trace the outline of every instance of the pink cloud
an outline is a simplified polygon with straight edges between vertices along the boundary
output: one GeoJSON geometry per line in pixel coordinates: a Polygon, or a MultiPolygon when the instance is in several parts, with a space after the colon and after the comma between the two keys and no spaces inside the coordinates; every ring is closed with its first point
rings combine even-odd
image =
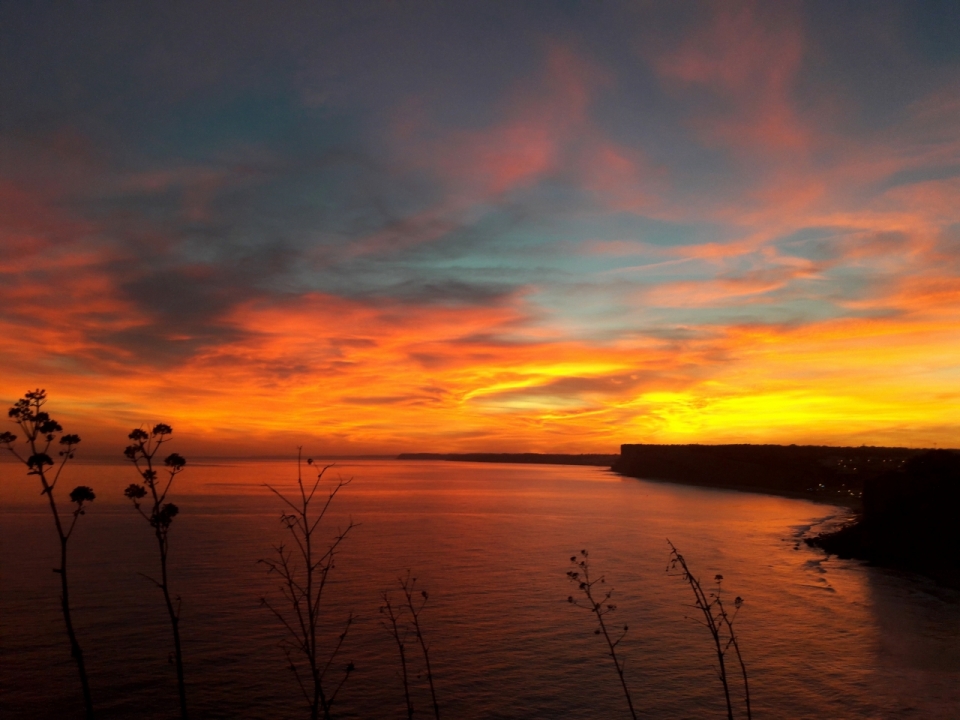
{"type": "Polygon", "coordinates": [[[804,150],[810,143],[810,133],[798,117],[791,99],[792,86],[803,56],[804,46],[800,19],[791,7],[783,3],[770,6],[754,2],[718,3],[706,27],[688,36],[677,49],[666,52],[656,60],[656,66],[664,79],[681,87],[705,87],[724,101],[725,111],[718,115],[699,116],[695,122],[705,138],[744,149],[804,150]]]}
{"type": "Polygon", "coordinates": [[[567,49],[555,44],[548,49],[544,69],[538,77],[527,79],[508,94],[501,111],[505,119],[490,127],[477,130],[456,130],[445,133],[416,147],[421,159],[444,177],[473,186],[484,196],[497,195],[533,181],[546,174],[557,170],[562,156],[588,124],[587,110],[596,88],[608,81],[600,71],[567,49]]]}
{"type": "Polygon", "coordinates": [[[542,71],[521,80],[505,97],[498,108],[500,120],[480,129],[431,129],[429,116],[421,102],[412,101],[399,109],[394,125],[395,139],[405,157],[416,166],[433,172],[445,183],[448,197],[444,207],[460,212],[473,204],[493,201],[507,193],[530,186],[550,176],[574,183],[593,194],[600,203],[612,209],[635,209],[649,203],[658,174],[650,170],[640,150],[620,146],[603,137],[590,118],[591,106],[598,94],[613,85],[611,76],[586,58],[559,44],[548,45],[542,71]]]}

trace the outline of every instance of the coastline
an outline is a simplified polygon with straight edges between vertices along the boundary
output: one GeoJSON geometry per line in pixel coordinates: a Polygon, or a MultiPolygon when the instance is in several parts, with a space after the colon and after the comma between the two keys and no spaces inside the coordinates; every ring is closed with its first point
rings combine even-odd
{"type": "Polygon", "coordinates": [[[859,511],[862,507],[861,498],[866,482],[884,473],[900,469],[911,459],[925,451],[911,448],[731,444],[725,445],[689,445],[623,444],[619,460],[612,466],[613,470],[627,476],[649,479],[653,478],[701,486],[744,490],[846,506],[859,511]]]}
{"type": "Polygon", "coordinates": [[[705,472],[698,477],[647,476],[622,468],[622,455],[608,454],[513,453],[401,453],[394,458],[403,461],[480,462],[500,464],[532,464],[590,466],[605,467],[625,478],[632,478],[652,481],[761,494],[812,501],[821,504],[844,507],[851,511],[859,511],[863,508],[860,498],[842,490],[831,493],[824,487],[822,492],[802,490],[768,484],[757,484],[730,482],[719,482],[710,478],[716,477],[711,473],[705,472]]]}
{"type": "Polygon", "coordinates": [[[819,504],[843,507],[852,512],[859,513],[862,509],[862,503],[860,498],[839,494],[835,497],[822,493],[810,493],[774,487],[764,487],[753,485],[719,483],[707,481],[684,480],[667,478],[647,477],[619,472],[611,467],[611,471],[615,472],[625,478],[637,479],[651,482],[677,484],[689,486],[767,495],[792,499],[805,500],[819,504]]]}
{"type": "Polygon", "coordinates": [[[863,496],[863,509],[856,521],[832,532],[824,532],[806,540],[807,544],[843,558],[858,558],[880,566],[898,568],[926,575],[945,587],[960,588],[960,548],[957,544],[956,513],[960,503],[960,454],[954,451],[934,450],[911,458],[901,470],[889,472],[868,480],[863,496]]]}

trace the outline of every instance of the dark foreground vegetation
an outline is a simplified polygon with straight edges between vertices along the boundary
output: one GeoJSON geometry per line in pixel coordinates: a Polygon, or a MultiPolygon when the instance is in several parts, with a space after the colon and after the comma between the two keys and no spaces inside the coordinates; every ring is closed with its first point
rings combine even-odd
{"type": "Polygon", "coordinates": [[[164,458],[164,479],[155,466],[155,459],[162,445],[168,442],[173,431],[168,424],[156,424],[150,433],[140,428],[133,429],[127,438],[133,442],[124,451],[125,457],[133,463],[144,484],[130,484],[124,492],[125,497],[132,501],[134,509],[148,522],[157,540],[160,564],[160,579],[145,575],[163,594],[166,610],[171,623],[177,678],[180,713],[182,718],[188,718],[182,647],[179,628],[181,599],[171,597],[168,574],[169,532],[173,519],[179,514],[179,506],[167,500],[174,478],[185,468],[186,460],[176,452],[164,458]]]}
{"type": "MultiPolygon", "coordinates": [[[[714,667],[723,692],[728,720],[733,720],[739,713],[734,709],[740,705],[731,694],[732,679],[728,671],[728,656],[732,648],[742,679],[744,715],[748,720],[752,720],[748,675],[734,626],[737,615],[744,602],[738,595],[733,601],[733,610],[729,611],[724,603],[722,588],[723,575],[714,575],[714,587],[704,587],[700,580],[690,569],[686,559],[668,539],[667,541],[671,551],[666,571],[687,583],[694,595],[694,604],[685,606],[695,611],[692,619],[707,629],[713,642],[717,663],[714,667]]],[[[618,609],[613,601],[614,589],[607,584],[605,576],[591,575],[589,551],[582,549],[579,554],[569,558],[574,568],[567,572],[568,581],[576,585],[583,597],[568,596],[568,602],[593,614],[597,623],[594,634],[602,637],[619,679],[631,717],[636,720],[638,716],[626,675],[624,661],[616,650],[629,631],[629,625],[615,625],[609,617],[618,609]]]]}
{"type": "Polygon", "coordinates": [[[95,494],[89,486],[77,486],[69,493],[69,500],[77,506],[67,515],[62,516],[56,500],[55,491],[67,462],[73,458],[81,437],[73,434],[64,434],[61,425],[43,409],[47,401],[45,390],[38,389],[27,393],[10,408],[8,415],[22,433],[22,439],[10,431],[0,432],[0,443],[15,457],[26,466],[27,474],[38,479],[41,486],[41,495],[46,497],[53,519],[60,546],[60,565],[52,571],[59,575],[61,587],[60,601],[72,657],[78,669],[86,718],[94,717],[93,702],[82,648],[74,628],[68,578],[68,544],[80,516],[85,514],[84,503],[95,501],[95,494]],[[60,460],[55,461],[50,455],[55,452],[60,460]]]}
{"type": "Polygon", "coordinates": [[[842,558],[858,558],[882,565],[897,567],[922,573],[945,585],[960,588],[960,536],[957,531],[960,520],[960,452],[935,450],[911,457],[901,468],[866,479],[863,491],[863,508],[860,518],[854,523],[838,531],[807,540],[808,544],[819,547],[842,558]]]}
{"type": "MultiPolygon", "coordinates": [[[[274,547],[275,557],[258,560],[279,577],[282,603],[261,597],[261,605],[273,613],[286,632],[281,646],[307,706],[310,720],[331,719],[336,697],[354,670],[352,661],[343,666],[335,664],[353,620],[352,613],[347,617],[336,640],[326,645],[318,641],[322,600],[341,545],[355,525],[351,520],[344,529],[338,529],[336,536],[327,546],[317,539],[320,530],[326,530],[322,523],[335,497],[351,481],[339,479],[323,494],[317,494],[329,466],[321,468],[312,483],[303,479],[301,459],[298,454],[297,492],[289,497],[270,485],[265,486],[286,505],[280,519],[292,542],[286,545],[282,542],[274,547]]],[[[313,460],[308,458],[307,464],[313,467],[313,460]]]]}
{"type": "MultiPolygon", "coordinates": [[[[267,484],[282,504],[280,520],[289,542],[276,544],[272,557],[259,560],[278,578],[279,597],[261,599],[262,604],[277,620],[287,663],[300,690],[304,715],[312,720],[332,720],[337,695],[355,669],[353,662],[339,662],[354,616],[349,613],[336,635],[327,638],[321,629],[321,616],[327,615],[322,601],[342,545],[356,524],[352,520],[333,534],[324,519],[332,502],[350,480],[325,481],[325,473],[331,466],[319,468],[314,481],[304,480],[298,458],[297,491],[288,495],[267,484]]],[[[95,693],[91,690],[78,637],[74,631],[67,578],[67,546],[77,521],[96,496],[91,488],[79,485],[68,495],[75,506],[68,517],[61,516],[54,494],[65,466],[74,456],[80,437],[63,434],[62,427],[45,412],[46,394],[42,389],[27,393],[8,413],[22,434],[0,432],[0,443],[26,466],[27,474],[37,478],[51,510],[61,549],[60,566],[53,569],[61,577],[61,605],[72,658],[78,669],[85,717],[95,718],[95,693]],[[55,443],[59,446],[57,462],[50,456],[55,443]]],[[[180,717],[188,718],[184,662],[180,639],[180,597],[172,595],[166,566],[170,550],[169,529],[180,508],[167,499],[174,480],[186,467],[186,460],[175,452],[164,457],[161,467],[159,449],[169,441],[173,428],[161,422],[148,431],[138,427],[131,432],[123,454],[133,464],[143,484],[133,483],[123,492],[150,527],[158,544],[160,579],[143,575],[161,590],[171,627],[174,652],[169,656],[176,669],[180,717]]],[[[441,717],[442,689],[436,687],[422,617],[430,595],[409,572],[397,580],[403,599],[394,605],[388,592],[381,592],[383,626],[398,648],[407,719],[415,717],[412,675],[421,676],[407,650],[415,642],[414,655],[421,655],[429,690],[429,711],[437,720],[441,717]]],[[[733,649],[742,677],[746,717],[751,718],[746,669],[732,624],[743,600],[736,598],[733,612],[727,612],[721,594],[721,575],[715,577],[715,588],[704,589],[672,544],[668,572],[673,571],[694,591],[694,608],[712,637],[718,663],[717,674],[725,698],[728,719],[735,717],[726,654],[733,649]]],[[[584,602],[569,596],[569,602],[592,612],[598,624],[594,634],[603,635],[620,681],[631,716],[637,718],[623,662],[616,649],[629,628],[615,629],[604,619],[617,608],[603,576],[591,577],[587,551],[570,559],[576,568],[566,574],[584,596],[584,602]]],[[[611,456],[523,456],[528,457],[607,458],[611,456]]],[[[161,669],[162,648],[157,646],[157,671],[161,669]]],[[[581,460],[573,464],[607,464],[581,460]]]]}

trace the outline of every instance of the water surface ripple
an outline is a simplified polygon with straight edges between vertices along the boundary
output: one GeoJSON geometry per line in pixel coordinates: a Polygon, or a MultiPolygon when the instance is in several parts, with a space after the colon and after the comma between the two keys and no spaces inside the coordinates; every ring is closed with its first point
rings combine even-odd
{"type": "MultiPolygon", "coordinates": [[[[379,594],[409,568],[431,595],[423,617],[443,716],[450,718],[628,718],[615,673],[587,613],[567,604],[569,556],[589,547],[595,570],[606,575],[618,606],[613,621],[631,626],[622,648],[635,705],[643,716],[662,718],[719,717],[725,715],[707,633],[688,616],[689,588],[665,572],[670,537],[704,580],[722,572],[726,589],[747,600],[738,621],[757,718],[955,718],[960,716],[960,599],[920,579],[831,558],[796,543],[800,533],[841,513],[843,509],[796,500],[620,478],[603,469],[582,467],[351,460],[332,471],[353,479],[332,508],[328,537],[351,518],[360,524],[344,546],[325,608],[328,641],[351,610],[356,617],[342,657],[357,667],[341,695],[337,718],[401,718],[405,713],[395,648],[381,623],[379,594]]],[[[296,463],[246,462],[188,466],[173,494],[181,509],[171,532],[171,585],[183,598],[182,629],[190,705],[196,718],[296,718],[305,716],[278,643],[282,630],[258,601],[263,594],[276,596],[276,582],[255,562],[283,538],[279,502],[261,483],[290,486],[296,463]]],[[[137,573],[153,573],[157,559],[150,530],[122,499],[122,488],[136,478],[122,465],[76,464],[64,483],[93,485],[99,495],[71,542],[74,613],[100,718],[176,718],[176,691],[168,628],[159,591],[137,573]]],[[[80,718],[79,690],[59,612],[55,536],[35,484],[16,464],[0,464],[0,712],[4,718],[80,718]]],[[[412,690],[419,717],[429,715],[429,698],[422,674],[412,690]]]]}

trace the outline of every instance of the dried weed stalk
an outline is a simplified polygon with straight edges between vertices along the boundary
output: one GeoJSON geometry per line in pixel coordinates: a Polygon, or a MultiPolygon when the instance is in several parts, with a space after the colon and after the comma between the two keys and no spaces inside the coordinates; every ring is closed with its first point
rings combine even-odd
{"type": "Polygon", "coordinates": [[[408,667],[405,651],[405,641],[407,633],[407,625],[401,633],[400,626],[404,615],[409,615],[409,625],[416,637],[423,656],[435,719],[439,720],[440,714],[429,655],[429,647],[426,642],[421,627],[420,617],[429,597],[426,589],[416,590],[417,578],[412,578],[408,569],[406,576],[397,579],[406,604],[394,608],[391,602],[390,596],[385,592],[381,594],[384,604],[379,611],[387,616],[389,623],[384,622],[384,627],[390,631],[398,647],[401,660],[401,667],[408,718],[412,718],[414,712],[410,695],[408,667]]]}
{"type": "MultiPolygon", "coordinates": [[[[321,647],[318,642],[321,618],[321,602],[341,544],[356,524],[350,521],[344,530],[338,529],[336,536],[326,547],[321,547],[316,536],[335,496],[351,481],[339,479],[331,488],[317,511],[312,504],[329,465],[319,470],[315,482],[304,484],[301,470],[301,456],[298,451],[298,494],[291,499],[269,484],[267,488],[281,499],[289,509],[281,514],[281,523],[288,530],[293,541],[293,550],[283,543],[273,547],[277,557],[258,560],[281,579],[280,589],[284,600],[282,607],[261,597],[261,604],[272,612],[286,629],[287,636],[282,645],[290,668],[310,709],[311,720],[329,720],[336,697],[355,667],[351,661],[338,673],[340,679],[331,687],[330,674],[353,620],[352,614],[348,616],[344,628],[331,647],[321,647]],[[298,655],[307,666],[303,670],[295,659],[298,655]]],[[[308,459],[307,464],[313,467],[313,459],[308,459]]]]}
{"type": "Polygon", "coordinates": [[[93,501],[96,495],[89,486],[78,486],[69,493],[70,501],[76,505],[68,527],[60,514],[54,496],[54,491],[66,462],[74,457],[74,451],[80,440],[78,435],[62,434],[62,426],[41,408],[47,403],[45,390],[38,389],[27,393],[10,408],[8,415],[24,434],[25,453],[18,452],[14,446],[17,436],[9,432],[0,433],[0,443],[27,467],[27,474],[36,476],[42,485],[41,496],[46,494],[60,544],[60,565],[52,571],[59,574],[61,582],[61,604],[72,656],[78,667],[87,719],[95,714],[82,650],[76,635],[71,614],[67,565],[67,547],[79,517],[85,514],[84,503],[93,501]],[[58,464],[49,454],[55,440],[60,446],[58,464]]]}
{"type": "Polygon", "coordinates": [[[614,638],[604,618],[616,610],[616,605],[609,602],[613,593],[613,587],[602,591],[602,596],[595,595],[594,588],[598,585],[605,585],[604,575],[591,580],[589,565],[589,553],[585,549],[580,551],[580,555],[571,557],[569,561],[579,569],[566,572],[569,580],[576,584],[585,597],[585,601],[578,600],[572,595],[568,597],[568,602],[591,612],[595,615],[598,623],[595,634],[603,636],[608,646],[609,654],[613,661],[623,689],[631,715],[636,720],[637,716],[625,678],[624,661],[617,656],[616,649],[628,631],[628,625],[624,625],[614,638]]]}
{"type": "Polygon", "coordinates": [[[152,582],[162,591],[172,630],[181,718],[187,718],[187,708],[182,649],[179,629],[181,602],[180,595],[172,600],[169,587],[167,564],[169,549],[168,533],[172,522],[180,510],[176,504],[166,501],[174,477],[184,469],[186,460],[177,453],[170,454],[164,460],[166,479],[162,480],[154,466],[154,459],[161,446],[169,441],[172,429],[168,424],[156,424],[149,434],[141,428],[133,429],[127,437],[133,442],[124,451],[125,457],[132,462],[143,480],[144,485],[134,483],[125,488],[124,495],[131,500],[135,509],[153,528],[159,551],[161,575],[159,581],[147,575],[140,574],[152,582]]]}
{"type": "Polygon", "coordinates": [[[723,687],[728,716],[728,720],[733,720],[734,716],[726,664],[726,655],[732,646],[740,667],[743,682],[746,713],[748,720],[752,718],[747,674],[733,625],[737,614],[744,602],[739,596],[734,599],[734,610],[732,614],[728,613],[722,598],[722,587],[723,575],[717,574],[714,578],[716,589],[708,592],[704,590],[699,580],[692,574],[685,560],[672,543],[668,540],[671,549],[670,560],[667,571],[683,578],[690,586],[695,596],[695,604],[691,606],[701,612],[703,620],[699,622],[707,628],[713,640],[718,661],[718,675],[723,687]]]}
{"type": "Polygon", "coordinates": [[[401,668],[401,676],[404,692],[406,710],[408,720],[412,720],[414,716],[414,710],[410,694],[408,666],[405,649],[406,645],[406,629],[400,631],[404,610],[403,606],[394,607],[388,592],[382,592],[381,597],[383,604],[380,608],[380,613],[387,618],[382,623],[384,628],[389,631],[397,646],[400,658],[401,668]]]}

